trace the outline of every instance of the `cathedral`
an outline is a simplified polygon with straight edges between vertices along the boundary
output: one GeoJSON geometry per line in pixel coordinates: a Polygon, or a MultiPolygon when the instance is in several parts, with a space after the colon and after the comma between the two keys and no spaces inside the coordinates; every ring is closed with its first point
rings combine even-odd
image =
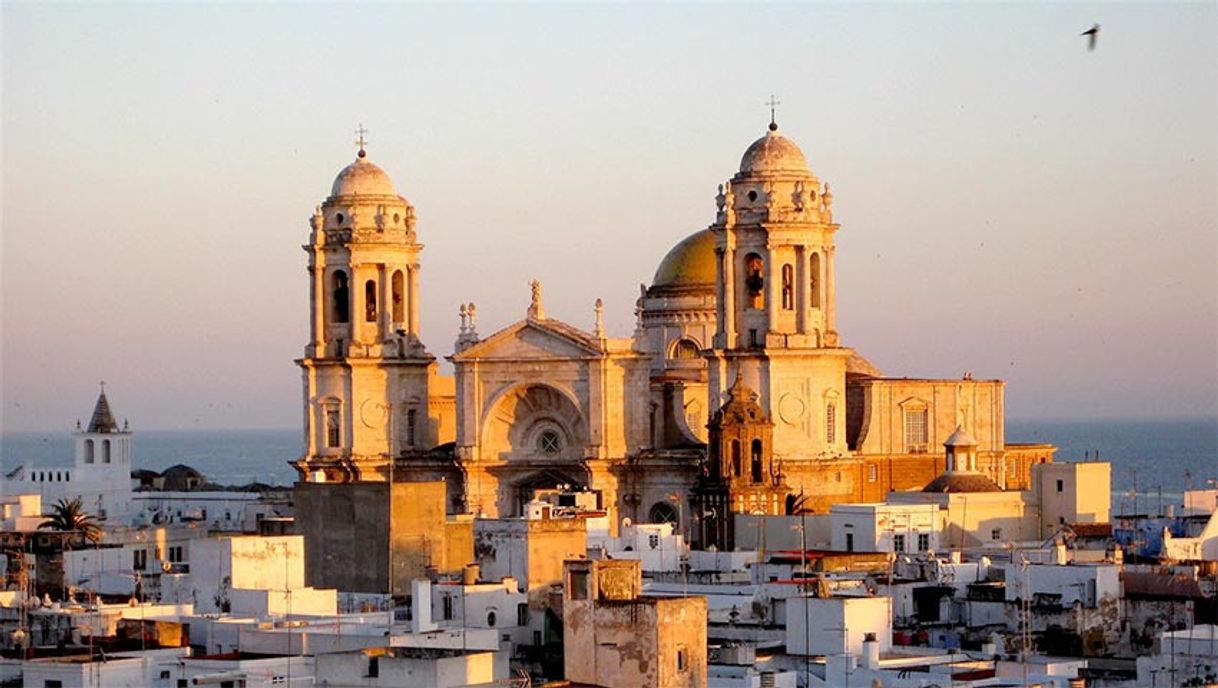
{"type": "Polygon", "coordinates": [[[834,503],[883,501],[889,491],[922,489],[945,469],[944,441],[959,427],[976,439],[976,469],[1002,489],[1027,489],[1032,465],[1052,460],[1052,445],[1008,445],[1004,438],[1004,384],[1001,380],[888,377],[845,343],[836,326],[834,195],[811,170],[801,149],[771,121],[767,131],[745,149],[737,171],[718,188],[710,225],[682,239],[661,259],[651,284],[640,288],[633,334],[614,338],[605,332],[598,300],[591,331],[546,316],[542,285],[534,280],[524,318],[485,336],[479,333],[476,304],[462,304],[460,329],[452,353],[453,376],[439,374],[437,358],[419,340],[421,226],[412,205],[361,147],[356,160],[341,171],[313,216],[307,245],[311,335],[301,359],[306,440],[304,454],[295,464],[303,483],[342,483],[444,480],[448,491],[448,511],[491,518],[516,517],[539,490],[592,491],[611,521],[671,521],[701,546],[732,546],[732,514],[821,513],[834,503]]]}

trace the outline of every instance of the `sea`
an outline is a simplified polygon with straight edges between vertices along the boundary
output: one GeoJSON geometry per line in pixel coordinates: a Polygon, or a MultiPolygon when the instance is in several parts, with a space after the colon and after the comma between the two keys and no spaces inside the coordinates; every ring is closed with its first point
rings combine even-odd
{"type": "MultiPolygon", "coordinates": [[[[1142,512],[1153,511],[1158,504],[1179,504],[1184,490],[1205,488],[1218,478],[1218,418],[1114,420],[1007,419],[1006,442],[1047,443],[1057,445],[1056,461],[1104,460],[1113,464],[1113,512],[1130,514],[1135,506],[1142,512]]],[[[161,471],[178,463],[194,467],[217,484],[242,485],[254,482],[289,485],[295,481],[295,471],[288,464],[301,455],[303,433],[298,429],[234,430],[136,430],[133,439],[133,467],[161,471]]],[[[6,473],[24,463],[50,467],[73,465],[74,441],[70,431],[58,432],[25,432],[0,435],[0,470],[6,473]]]]}

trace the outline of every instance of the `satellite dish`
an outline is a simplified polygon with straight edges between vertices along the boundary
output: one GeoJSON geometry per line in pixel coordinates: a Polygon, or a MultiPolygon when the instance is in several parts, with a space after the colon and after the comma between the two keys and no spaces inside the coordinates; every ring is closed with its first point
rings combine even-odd
{"type": "Polygon", "coordinates": [[[168,561],[161,561],[161,568],[164,573],[170,573],[173,568],[173,564],[168,561]]]}
{"type": "Polygon", "coordinates": [[[631,527],[632,523],[631,518],[627,517],[626,517],[622,519],[622,524],[623,528],[631,527]]]}

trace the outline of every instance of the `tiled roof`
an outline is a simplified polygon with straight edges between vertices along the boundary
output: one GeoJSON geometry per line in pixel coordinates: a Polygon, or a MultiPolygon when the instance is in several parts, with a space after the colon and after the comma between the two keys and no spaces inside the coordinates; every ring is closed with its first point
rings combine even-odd
{"type": "Polygon", "coordinates": [[[104,391],[99,394],[87,431],[90,433],[111,433],[118,432],[119,428],[113,416],[104,391]]]}

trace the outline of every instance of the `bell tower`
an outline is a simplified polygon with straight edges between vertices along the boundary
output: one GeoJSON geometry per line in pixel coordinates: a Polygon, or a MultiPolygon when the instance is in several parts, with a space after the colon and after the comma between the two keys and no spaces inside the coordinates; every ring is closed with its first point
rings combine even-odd
{"type": "MultiPolygon", "coordinates": [[[[761,412],[773,421],[773,456],[786,468],[793,461],[841,456],[847,452],[845,432],[845,367],[850,350],[839,347],[835,313],[834,237],[838,229],[832,214],[833,193],[809,169],[803,153],[795,143],[780,134],[773,120],[766,133],[745,150],[738,173],[718,189],[716,221],[710,228],[716,239],[717,324],[713,347],[705,353],[709,363],[709,397],[712,410],[729,402],[728,384],[738,380],[755,391],[761,412]]],[[[798,471],[790,475],[798,481],[798,471]]]]}
{"type": "Polygon", "coordinates": [[[310,340],[298,364],[302,367],[306,450],[296,465],[303,481],[379,481],[388,479],[390,459],[410,449],[431,447],[434,433],[428,422],[428,383],[437,366],[419,339],[419,254],[414,207],[396,192],[388,174],[368,160],[361,132],[357,158],[337,175],[329,196],[311,217],[309,243],[303,246],[308,256],[310,319],[310,340]]]}

